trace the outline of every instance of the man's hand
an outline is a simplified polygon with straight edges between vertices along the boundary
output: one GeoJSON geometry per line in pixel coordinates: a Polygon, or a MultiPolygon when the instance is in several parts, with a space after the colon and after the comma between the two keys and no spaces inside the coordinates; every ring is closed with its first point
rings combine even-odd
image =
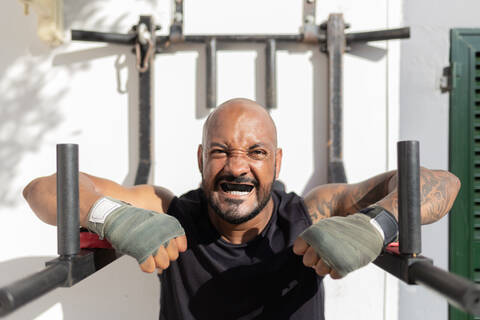
{"type": "Polygon", "coordinates": [[[315,251],[306,241],[301,238],[297,238],[294,243],[293,250],[295,254],[299,255],[303,255],[303,264],[308,267],[312,267],[316,272],[319,276],[323,276],[330,275],[334,279],[338,279],[343,278],[336,271],[332,269],[319,257],[315,251]]]}
{"type": "Polygon", "coordinates": [[[87,228],[91,231],[108,240],[115,249],[121,253],[134,257],[138,262],[142,270],[146,272],[152,272],[157,268],[161,272],[169,266],[170,262],[178,258],[179,252],[186,251],[187,243],[184,230],[176,218],[165,214],[160,214],[152,211],[134,207],[123,202],[112,198],[104,197],[96,202],[92,207],[88,215],[87,228]]]}
{"type": "Polygon", "coordinates": [[[306,266],[314,268],[318,274],[322,276],[330,274],[332,278],[336,279],[340,278],[353,271],[366,265],[372,261],[380,254],[384,244],[384,234],[379,230],[380,226],[376,226],[371,222],[376,220],[362,213],[358,213],[345,217],[334,217],[324,219],[306,229],[294,243],[293,252],[299,255],[303,255],[303,262],[306,266]]]}
{"type": "Polygon", "coordinates": [[[187,247],[187,240],[185,236],[181,236],[171,240],[166,248],[162,244],[159,248],[155,256],[149,256],[140,266],[141,270],[148,273],[153,273],[156,269],[158,273],[162,273],[162,271],[168,268],[170,264],[170,261],[175,261],[179,257],[179,253],[186,251],[187,247]]]}

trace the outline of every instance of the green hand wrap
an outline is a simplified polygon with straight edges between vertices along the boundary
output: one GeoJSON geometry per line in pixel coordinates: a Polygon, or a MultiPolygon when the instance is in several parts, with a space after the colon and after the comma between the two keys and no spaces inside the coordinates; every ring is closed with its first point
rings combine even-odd
{"type": "Polygon", "coordinates": [[[358,213],[345,217],[333,217],[321,220],[304,231],[300,236],[303,239],[313,248],[317,254],[327,265],[338,273],[342,277],[355,270],[366,265],[372,261],[380,254],[383,247],[383,238],[379,231],[370,223],[371,218],[364,214],[358,213]]]}
{"type": "Polygon", "coordinates": [[[166,214],[160,214],[153,211],[137,208],[120,201],[107,197],[98,200],[91,209],[89,213],[87,226],[89,230],[99,235],[101,239],[106,238],[115,249],[121,253],[134,257],[141,265],[150,255],[154,256],[161,245],[167,245],[170,239],[186,234],[177,219],[166,214]]]}

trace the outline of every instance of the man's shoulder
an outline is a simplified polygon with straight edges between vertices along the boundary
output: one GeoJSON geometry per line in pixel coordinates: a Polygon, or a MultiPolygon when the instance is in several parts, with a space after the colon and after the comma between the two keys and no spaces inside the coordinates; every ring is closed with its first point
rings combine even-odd
{"type": "Polygon", "coordinates": [[[274,190],[273,193],[274,200],[276,203],[276,208],[279,214],[297,220],[297,219],[304,220],[309,225],[311,224],[311,220],[306,206],[303,198],[294,192],[286,192],[282,190],[274,190]]]}
{"type": "Polygon", "coordinates": [[[205,197],[203,192],[201,188],[191,190],[185,193],[178,197],[174,197],[169,206],[168,213],[173,213],[198,212],[203,206],[205,197]]]}

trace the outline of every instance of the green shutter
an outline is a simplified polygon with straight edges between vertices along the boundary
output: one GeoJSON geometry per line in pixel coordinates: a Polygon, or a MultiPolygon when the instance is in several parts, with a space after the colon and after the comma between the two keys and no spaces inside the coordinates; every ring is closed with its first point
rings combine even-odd
{"type": "MultiPolygon", "coordinates": [[[[449,144],[450,170],[460,178],[462,186],[458,197],[449,216],[450,222],[449,234],[450,238],[449,261],[450,271],[461,275],[480,283],[480,30],[474,29],[452,29],[451,34],[451,76],[452,90],[450,96],[450,139],[449,144]]],[[[450,306],[449,314],[451,320],[480,319],[480,317],[470,316],[450,306]]]]}

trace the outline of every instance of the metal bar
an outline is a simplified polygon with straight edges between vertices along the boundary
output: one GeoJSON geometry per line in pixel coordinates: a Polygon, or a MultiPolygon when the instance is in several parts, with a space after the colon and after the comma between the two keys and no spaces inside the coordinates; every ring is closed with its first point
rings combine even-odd
{"type": "Polygon", "coordinates": [[[0,289],[0,317],[6,315],[31,301],[56,288],[63,285],[67,278],[68,272],[67,266],[63,264],[54,264],[41,271],[20,280],[16,281],[11,284],[0,289]]]}
{"type": "Polygon", "coordinates": [[[111,43],[116,44],[134,44],[137,36],[135,33],[125,34],[100,32],[79,30],[71,30],[71,39],[74,40],[84,41],[99,42],[111,43]]]}
{"type": "MultiPolygon", "coordinates": [[[[135,185],[148,183],[151,168],[152,158],[152,122],[151,120],[153,116],[153,97],[152,93],[153,87],[153,70],[154,66],[153,59],[155,55],[153,54],[150,56],[149,67],[145,72],[139,72],[139,154],[139,160],[135,180],[135,185]]],[[[152,42],[155,43],[155,38],[153,18],[150,16],[141,16],[140,19],[139,24],[144,23],[150,31],[152,38],[152,42]]],[[[144,55],[147,49],[146,46],[141,46],[142,55],[144,55]]]]}
{"type": "Polygon", "coordinates": [[[78,145],[74,144],[58,144],[57,149],[57,234],[58,252],[61,256],[78,254],[80,246],[79,231],[79,184],[78,161],[78,145]]]}
{"type": "Polygon", "coordinates": [[[440,269],[429,263],[423,262],[418,262],[410,265],[409,273],[413,281],[418,284],[427,287],[446,298],[449,302],[451,304],[469,313],[476,315],[480,315],[480,286],[470,281],[455,274],[450,273],[444,270],[440,269]]]}
{"type": "Polygon", "coordinates": [[[303,18],[302,33],[304,37],[304,42],[317,42],[319,34],[319,28],[316,24],[316,0],[303,0],[303,18]]]}
{"type": "MultiPolygon", "coordinates": [[[[157,37],[157,45],[162,45],[168,41],[181,42],[204,43],[210,38],[214,38],[219,42],[264,42],[270,39],[276,40],[278,42],[313,42],[305,38],[305,34],[286,34],[272,35],[268,34],[262,35],[224,35],[220,34],[216,35],[182,35],[181,38],[174,40],[171,35],[157,37]]],[[[72,40],[84,41],[101,42],[120,44],[134,44],[137,36],[135,33],[124,34],[79,30],[72,29],[71,34],[72,40]]],[[[348,43],[355,42],[378,41],[410,38],[410,27],[405,28],[351,33],[346,34],[346,40],[348,43]]],[[[314,43],[325,43],[327,38],[325,33],[317,33],[314,43]]]]}
{"type": "Polygon", "coordinates": [[[169,39],[174,42],[178,42],[183,40],[183,24],[184,20],[183,7],[183,0],[172,0],[172,21],[170,26],[170,30],[169,39]]]}
{"type": "Polygon", "coordinates": [[[217,90],[216,92],[217,86],[217,61],[216,38],[209,38],[206,43],[206,100],[207,98],[206,104],[207,108],[212,109],[216,107],[217,103],[217,90]]]}
{"type": "Polygon", "coordinates": [[[410,27],[405,27],[403,28],[393,29],[373,31],[367,32],[362,32],[350,33],[346,34],[346,40],[348,43],[355,42],[379,41],[387,40],[400,39],[410,38],[410,27]]]}
{"type": "MultiPolygon", "coordinates": [[[[303,42],[304,36],[300,34],[294,34],[272,35],[231,35],[219,34],[215,35],[213,34],[211,35],[184,35],[182,42],[193,43],[204,43],[211,38],[215,38],[219,42],[252,42],[265,43],[269,39],[273,39],[279,42],[303,42]]],[[[157,36],[157,45],[162,45],[166,42],[171,40],[169,36],[157,36]]],[[[320,41],[321,39],[325,40],[325,34],[320,35],[320,41]]]]}
{"type": "Polygon", "coordinates": [[[376,265],[405,282],[409,284],[415,284],[427,287],[447,299],[449,303],[471,314],[480,315],[480,286],[473,282],[457,275],[453,274],[434,266],[432,260],[420,255],[415,257],[408,255],[402,255],[398,253],[393,253],[386,249],[374,262],[376,265]]]}
{"type": "Polygon", "coordinates": [[[346,182],[346,176],[343,162],[342,147],[343,131],[342,127],[343,97],[343,56],[346,44],[344,31],[345,27],[342,14],[330,14],[327,24],[327,41],[328,63],[328,92],[329,96],[328,103],[329,131],[328,129],[328,182],[333,183],[346,182]]]}
{"type": "Polygon", "coordinates": [[[398,182],[399,238],[400,254],[410,254],[415,255],[421,253],[421,233],[420,202],[420,177],[419,154],[419,145],[418,141],[401,141],[397,143],[398,171],[398,182]]]}
{"type": "Polygon", "coordinates": [[[276,73],[276,40],[272,39],[268,39],[266,43],[266,47],[265,51],[266,57],[266,74],[265,78],[266,84],[265,82],[266,96],[266,107],[269,109],[273,109],[277,108],[276,73]]]}

